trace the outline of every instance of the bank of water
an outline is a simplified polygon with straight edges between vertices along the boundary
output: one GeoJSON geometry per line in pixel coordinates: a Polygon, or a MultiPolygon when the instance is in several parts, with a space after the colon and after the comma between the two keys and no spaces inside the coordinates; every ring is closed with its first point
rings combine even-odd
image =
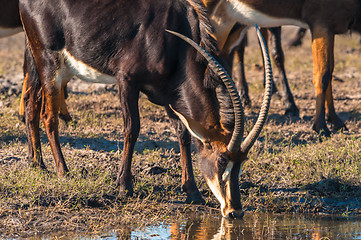
{"type": "Polygon", "coordinates": [[[290,239],[294,240],[309,239],[317,240],[338,239],[361,239],[361,218],[342,216],[309,216],[293,214],[294,215],[278,215],[262,213],[255,213],[247,212],[242,220],[229,220],[220,218],[218,215],[212,215],[201,218],[190,218],[186,220],[178,219],[172,222],[166,224],[162,223],[144,228],[138,229],[130,229],[124,228],[115,230],[111,232],[97,236],[71,235],[64,233],[47,236],[37,237],[32,239],[77,239],[81,240],[90,239],[122,239],[141,240],[145,239],[150,240],[160,240],[164,239],[177,240],[208,240],[253,239],[290,239]]]}

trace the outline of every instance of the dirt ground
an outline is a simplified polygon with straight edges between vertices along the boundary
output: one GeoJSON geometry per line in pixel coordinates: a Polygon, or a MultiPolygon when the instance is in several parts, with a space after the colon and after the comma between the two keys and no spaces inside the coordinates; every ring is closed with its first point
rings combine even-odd
{"type": "MultiPolygon", "coordinates": [[[[114,180],[118,167],[124,137],[119,98],[115,86],[89,85],[75,79],[70,82],[68,104],[74,121],[67,124],[62,122],[60,127],[62,148],[68,165],[75,177],[69,180],[60,180],[54,175],[46,176],[28,167],[25,128],[23,123],[18,120],[17,116],[22,80],[22,62],[24,42],[24,34],[18,34],[0,41],[0,233],[9,236],[23,236],[55,230],[83,231],[94,233],[122,224],[132,224],[136,227],[154,221],[163,220],[168,216],[184,216],[196,210],[200,215],[218,211],[219,205],[197,170],[198,164],[194,164],[197,184],[207,203],[205,206],[192,206],[184,204],[185,197],[180,188],[180,177],[179,150],[176,137],[163,108],[148,102],[143,95],[140,100],[141,122],[141,132],[135,148],[133,171],[135,186],[135,197],[130,200],[118,199],[114,180]],[[106,216],[112,223],[99,219],[106,216]]],[[[311,130],[315,111],[315,96],[312,81],[312,62],[311,39],[308,31],[301,47],[288,48],[287,43],[296,31],[294,27],[285,27],[283,33],[283,39],[287,73],[290,86],[300,111],[300,117],[285,116],[281,96],[273,95],[268,122],[249,156],[249,160],[244,166],[241,178],[242,202],[246,211],[271,211],[277,213],[293,212],[321,214],[356,215],[361,214],[361,47],[358,35],[345,35],[336,37],[333,89],[336,111],[349,128],[345,133],[335,132],[331,138],[319,141],[317,135],[311,130]]],[[[246,110],[247,121],[246,130],[250,130],[259,110],[263,88],[263,73],[260,52],[254,31],[250,30],[249,45],[246,50],[246,74],[249,85],[252,106],[246,110]]],[[[45,162],[50,172],[55,172],[50,149],[44,132],[42,132],[43,152],[45,162]]],[[[274,70],[277,87],[282,89],[278,82],[277,69],[274,70]]]]}

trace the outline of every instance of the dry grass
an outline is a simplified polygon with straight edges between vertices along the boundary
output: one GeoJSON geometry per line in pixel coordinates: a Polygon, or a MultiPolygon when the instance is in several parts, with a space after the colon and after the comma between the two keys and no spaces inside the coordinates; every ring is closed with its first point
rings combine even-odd
{"type": "MultiPolygon", "coordinates": [[[[120,229],[124,226],[134,228],[170,219],[187,218],[191,214],[204,215],[214,212],[218,214],[218,204],[201,176],[195,163],[196,180],[203,195],[207,202],[206,206],[184,205],[185,196],[180,189],[181,172],[177,140],[163,109],[148,102],[143,96],[140,100],[141,120],[141,132],[136,147],[133,166],[135,197],[127,199],[119,198],[114,181],[117,172],[123,141],[121,110],[117,93],[113,91],[102,91],[91,93],[71,93],[67,101],[74,120],[67,125],[60,123],[62,149],[71,172],[71,178],[59,179],[55,174],[53,159],[46,137],[42,131],[43,155],[51,174],[46,174],[28,167],[25,127],[17,118],[19,96],[0,95],[0,235],[26,237],[34,234],[58,231],[79,231],[95,234],[111,229],[120,229]]],[[[338,214],[345,216],[361,214],[361,138],[360,71],[361,67],[360,54],[361,50],[357,38],[337,37],[335,74],[340,80],[334,82],[334,92],[336,109],[345,121],[350,131],[346,133],[335,133],[331,138],[320,141],[311,130],[315,102],[312,81],[312,60],[309,36],[302,48],[285,49],[287,69],[291,88],[300,109],[300,118],[283,116],[282,100],[278,96],[273,97],[269,120],[243,168],[241,179],[242,203],[247,211],[258,211],[338,214]]],[[[248,131],[257,115],[262,89],[262,71],[255,68],[255,64],[260,64],[259,51],[251,36],[250,46],[247,50],[246,65],[253,107],[247,110],[247,127],[248,131]]],[[[0,47],[0,56],[6,56],[11,60],[0,63],[0,73],[10,77],[21,74],[22,54],[12,42],[22,43],[23,37],[19,35],[0,42],[0,46],[10,46],[10,50],[0,47]],[[16,48],[12,57],[8,53],[12,48],[16,48]]]]}

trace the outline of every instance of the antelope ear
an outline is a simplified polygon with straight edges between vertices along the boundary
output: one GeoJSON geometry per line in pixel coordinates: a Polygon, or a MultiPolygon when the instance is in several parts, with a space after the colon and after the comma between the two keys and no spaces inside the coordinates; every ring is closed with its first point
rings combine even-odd
{"type": "Polygon", "coordinates": [[[179,118],[186,127],[191,134],[199,140],[203,142],[205,144],[209,142],[210,140],[210,138],[208,132],[200,123],[193,119],[185,116],[173,109],[171,105],[169,105],[169,106],[179,118]]]}

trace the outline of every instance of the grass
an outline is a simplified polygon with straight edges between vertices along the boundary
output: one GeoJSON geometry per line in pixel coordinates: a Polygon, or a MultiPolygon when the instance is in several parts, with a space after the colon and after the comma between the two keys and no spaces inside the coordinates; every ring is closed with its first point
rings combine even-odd
{"type": "MultiPolygon", "coordinates": [[[[142,96],[140,100],[141,130],[135,149],[132,168],[135,194],[133,198],[119,198],[115,181],[123,146],[124,137],[120,103],[116,91],[99,91],[92,93],[70,93],[67,101],[73,121],[67,124],[60,123],[62,149],[71,172],[70,177],[61,179],[56,176],[53,158],[45,133],[41,132],[44,160],[50,173],[44,173],[28,167],[25,127],[17,118],[19,96],[0,95],[0,236],[25,237],[57,231],[77,231],[93,234],[105,232],[110,229],[139,228],[155,223],[190,217],[195,214],[201,217],[213,212],[219,216],[219,204],[200,175],[198,165],[194,163],[196,181],[207,204],[203,206],[183,204],[186,197],[181,190],[181,173],[179,150],[176,137],[163,108],[150,103],[142,96]]],[[[280,97],[274,96],[267,124],[249,155],[249,159],[243,167],[243,172],[240,178],[243,208],[249,212],[334,214],[343,217],[361,215],[361,129],[361,112],[358,80],[361,75],[356,69],[361,69],[358,51],[359,47],[354,39],[337,37],[335,73],[342,81],[334,81],[334,92],[336,108],[348,126],[350,132],[336,133],[330,138],[319,141],[317,135],[311,131],[314,109],[314,92],[311,79],[312,71],[310,44],[306,42],[302,48],[285,50],[290,85],[300,110],[300,118],[283,116],[283,105],[280,97]]],[[[246,65],[251,97],[254,105],[246,111],[247,119],[246,131],[250,130],[258,113],[263,89],[261,79],[264,73],[254,66],[259,61],[259,50],[250,50],[257,44],[250,41],[250,47],[247,51],[249,61],[246,65]]],[[[12,68],[21,73],[21,54],[12,68]]],[[[6,74],[6,64],[0,66],[6,74]]],[[[194,161],[198,156],[193,152],[194,161]]]]}

